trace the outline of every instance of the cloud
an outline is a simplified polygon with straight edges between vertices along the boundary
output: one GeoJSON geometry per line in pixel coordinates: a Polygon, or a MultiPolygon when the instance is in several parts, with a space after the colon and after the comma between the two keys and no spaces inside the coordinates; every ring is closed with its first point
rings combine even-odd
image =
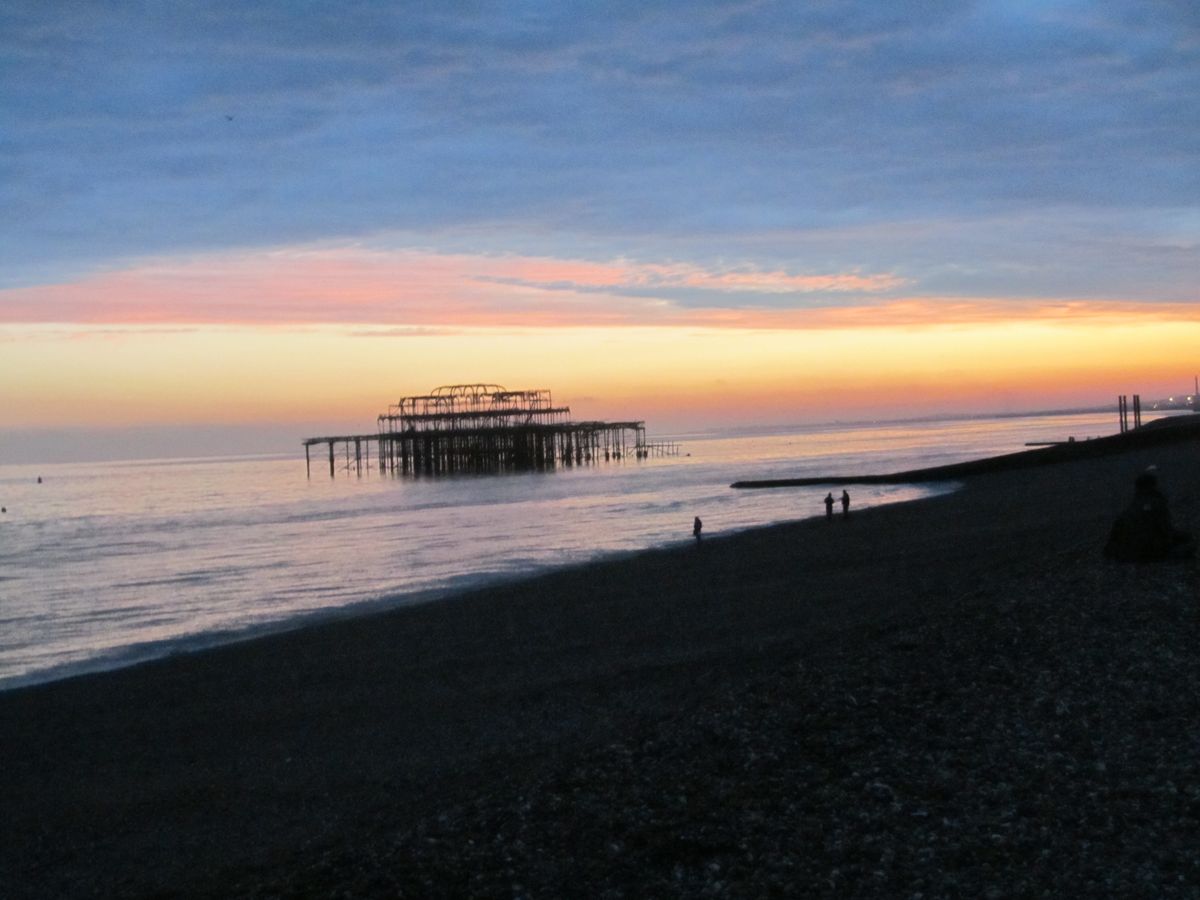
{"type": "Polygon", "coordinates": [[[604,262],[509,255],[440,254],[426,251],[313,246],[147,260],[134,267],[97,274],[70,283],[0,290],[0,324],[24,329],[49,323],[86,327],[88,336],[207,327],[361,325],[352,336],[423,337],[462,333],[465,329],[618,326],[693,326],[750,329],[909,325],[1098,316],[1192,319],[1200,314],[1200,308],[1185,302],[1156,302],[1100,298],[921,294],[906,280],[890,273],[760,271],[745,263],[712,269],[681,263],[604,262]]]}
{"type": "Polygon", "coordinates": [[[870,293],[898,288],[904,280],[892,275],[864,275],[853,273],[799,275],[778,271],[757,271],[746,269],[727,271],[706,271],[694,265],[676,264],[615,267],[591,267],[588,274],[595,276],[590,283],[508,277],[487,279],[495,282],[549,290],[602,290],[643,296],[664,291],[690,288],[724,294],[727,298],[734,293],[745,295],[774,294],[786,295],[851,292],[870,293]]]}
{"type": "MultiPolygon", "coordinates": [[[[705,272],[735,275],[729,263],[802,277],[888,274],[934,294],[976,291],[990,296],[1145,291],[1148,300],[1179,300],[1200,229],[1193,220],[1174,251],[1158,240],[1200,201],[1196,122],[1200,120],[1200,44],[1194,7],[1181,3],[1044,3],[768,4],[711,1],[691,7],[646,3],[394,7],[358,0],[327,7],[282,2],[143,5],[15,0],[0,10],[0,103],[6,122],[0,158],[0,276],[8,286],[27,286],[131,269],[137,260],[403,233],[442,253],[495,251],[578,260],[571,246],[587,245],[589,260],[683,261],[705,272]]],[[[677,284],[676,302],[702,305],[731,284],[677,284]]],[[[771,293],[758,282],[739,285],[748,297],[771,293]]],[[[800,283],[777,293],[812,293],[800,283]]]]}
{"type": "Polygon", "coordinates": [[[439,254],[409,249],[388,251],[349,247],[296,247],[254,253],[216,254],[146,260],[131,268],[105,272],[69,283],[0,290],[0,323],[67,322],[147,326],[164,323],[227,324],[402,323],[406,326],[527,324],[570,325],[604,321],[637,324],[658,321],[685,307],[821,306],[831,294],[866,294],[897,289],[903,282],[891,275],[851,273],[796,274],[742,266],[709,271],[690,264],[645,264],[629,261],[599,262],[536,257],[439,254]]]}

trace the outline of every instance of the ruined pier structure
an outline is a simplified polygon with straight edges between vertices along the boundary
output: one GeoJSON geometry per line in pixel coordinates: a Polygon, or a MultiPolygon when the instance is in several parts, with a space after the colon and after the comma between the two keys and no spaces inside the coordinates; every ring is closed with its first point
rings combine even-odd
{"type": "Polygon", "coordinates": [[[316,437],[305,439],[306,464],[311,475],[311,448],[315,445],[327,445],[331,477],[341,460],[344,470],[360,472],[371,467],[371,444],[375,444],[375,457],[379,470],[399,474],[429,475],[543,470],[607,460],[678,454],[676,443],[646,441],[644,422],[572,422],[569,407],[554,405],[548,389],[510,391],[498,384],[440,386],[427,395],[404,397],[378,416],[377,434],[316,437]]]}

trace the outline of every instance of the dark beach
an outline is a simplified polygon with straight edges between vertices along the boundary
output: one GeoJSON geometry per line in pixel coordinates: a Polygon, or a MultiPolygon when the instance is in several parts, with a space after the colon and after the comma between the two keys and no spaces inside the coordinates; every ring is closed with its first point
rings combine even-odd
{"type": "Polygon", "coordinates": [[[1200,613],[1196,562],[1131,566],[1103,561],[1100,548],[1139,471],[1156,463],[1178,526],[1200,527],[1200,440],[1193,429],[1160,441],[1125,440],[1096,453],[1046,454],[1025,467],[979,465],[950,496],[758,530],[578,568],[421,607],[333,623],[117,671],[0,694],[0,894],[4,897],[926,897],[1200,897],[1200,613]]]}

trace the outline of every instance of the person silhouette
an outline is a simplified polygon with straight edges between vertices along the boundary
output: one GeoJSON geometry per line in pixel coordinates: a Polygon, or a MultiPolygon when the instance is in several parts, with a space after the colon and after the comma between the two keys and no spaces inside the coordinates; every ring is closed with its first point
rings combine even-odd
{"type": "Polygon", "coordinates": [[[698,543],[701,540],[702,522],[698,516],[694,518],[693,529],[693,536],[698,543]]]}
{"type": "Polygon", "coordinates": [[[1105,557],[1119,561],[1138,562],[1172,559],[1188,559],[1196,553],[1196,543],[1190,534],[1173,526],[1166,498],[1159,488],[1156,467],[1152,466],[1135,478],[1133,499],[1114,523],[1103,551],[1105,557]]]}
{"type": "Polygon", "coordinates": [[[843,517],[847,517],[848,515],[850,503],[850,497],[847,491],[843,490],[841,497],[841,504],[843,517]]]}
{"type": "Polygon", "coordinates": [[[833,515],[834,499],[831,492],[829,492],[823,502],[825,506],[827,520],[831,520],[833,515]]]}

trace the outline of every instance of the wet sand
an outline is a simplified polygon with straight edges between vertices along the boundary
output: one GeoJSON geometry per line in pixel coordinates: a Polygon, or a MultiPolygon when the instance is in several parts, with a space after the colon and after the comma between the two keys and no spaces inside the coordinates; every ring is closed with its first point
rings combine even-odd
{"type": "MultiPolygon", "coordinates": [[[[600,896],[788,895],[889,896],[920,889],[929,897],[1000,884],[1021,868],[1035,896],[1073,873],[1056,855],[1071,852],[1078,867],[1085,834],[1109,826],[1079,819],[1079,798],[1020,775],[1043,765],[1096,765],[1083,746],[1062,750],[1039,738],[1074,685],[1104,681],[1115,655],[1100,646],[1136,646],[1119,629],[1138,622],[1136,639],[1172,652],[1146,654],[1143,684],[1170,692],[1156,704],[1177,730],[1178,756],[1195,755],[1197,710],[1170,705],[1199,685],[1172,681],[1199,669],[1196,563],[1134,570],[1101,561],[1099,549],[1139,470],[1156,463],[1179,525],[1200,526],[1200,444],[1190,439],[1016,470],[974,473],[955,494],[835,518],[807,520],[564,571],[419,607],[314,627],[130,668],[0,694],[0,883],[5,897],[160,896],[600,896]],[[1032,669],[1051,672],[1035,714],[997,739],[972,710],[1017,696],[1013,681],[1032,669]],[[971,760],[979,783],[968,798],[908,757],[971,760]],[[1004,813],[1040,797],[1051,806],[1025,809],[1026,825],[1057,821],[1057,835],[1037,845],[1001,828],[1004,813]],[[945,844],[944,834],[914,838],[929,819],[995,822],[995,828],[945,844]],[[1060,642],[1032,659],[1010,629],[1024,619],[1032,636],[1051,618],[1060,642]],[[860,834],[842,820],[865,802],[879,806],[879,828],[860,834]],[[971,696],[954,690],[968,672],[1009,671],[971,696]],[[1063,610],[1114,612],[1081,624],[1063,610]]],[[[1200,800],[1163,800],[1195,771],[1189,761],[1133,762],[1138,836],[1161,848],[1198,830],[1200,800]]],[[[1117,858],[1108,849],[1094,860],[1154,896],[1193,896],[1200,881],[1194,862],[1164,858],[1145,874],[1146,854],[1117,858]]],[[[1112,709],[1089,714],[1111,747],[1144,740],[1146,721],[1120,718],[1130,696],[1115,692],[1112,709]]]]}

